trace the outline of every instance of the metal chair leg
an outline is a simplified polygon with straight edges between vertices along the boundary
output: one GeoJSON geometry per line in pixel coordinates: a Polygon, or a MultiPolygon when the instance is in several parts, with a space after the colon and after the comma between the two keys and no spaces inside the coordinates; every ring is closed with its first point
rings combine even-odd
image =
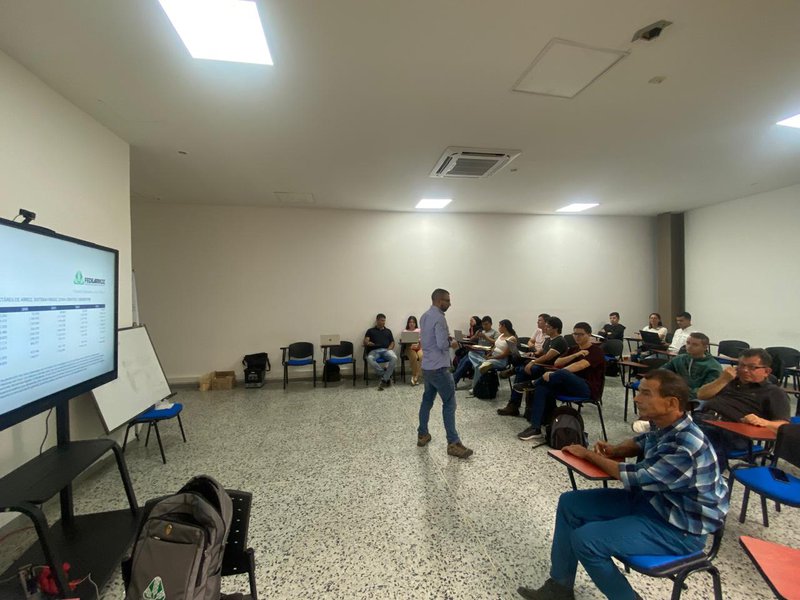
{"type": "Polygon", "coordinates": [[[154,421],[150,423],[154,426],[159,447],[162,459],[163,464],[166,464],[166,460],[162,442],[159,431],[157,422],[154,421]]]}
{"type": "Polygon", "coordinates": [[[186,439],[185,432],[183,427],[181,418],[179,412],[176,416],[177,418],[181,433],[183,440],[184,443],[186,443],[186,439]]]}

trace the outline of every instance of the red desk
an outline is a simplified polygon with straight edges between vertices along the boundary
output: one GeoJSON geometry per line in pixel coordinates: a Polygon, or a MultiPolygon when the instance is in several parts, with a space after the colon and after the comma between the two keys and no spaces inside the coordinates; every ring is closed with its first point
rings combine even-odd
{"type": "Polygon", "coordinates": [[[548,455],[567,467],[573,490],[577,490],[576,483],[573,472],[576,472],[586,479],[592,481],[602,481],[604,487],[607,487],[607,482],[615,479],[600,468],[585,459],[579,458],[571,454],[558,450],[548,450],[548,455]]]}
{"type": "Polygon", "coordinates": [[[777,597],[783,600],[800,600],[800,571],[797,566],[800,562],[800,550],[774,543],[742,535],[739,539],[740,544],[759,572],[777,597]]]}
{"type": "Polygon", "coordinates": [[[703,422],[735,433],[753,441],[775,441],[777,437],[776,432],[766,427],[755,426],[743,423],[722,421],[705,421],[703,422]]]}

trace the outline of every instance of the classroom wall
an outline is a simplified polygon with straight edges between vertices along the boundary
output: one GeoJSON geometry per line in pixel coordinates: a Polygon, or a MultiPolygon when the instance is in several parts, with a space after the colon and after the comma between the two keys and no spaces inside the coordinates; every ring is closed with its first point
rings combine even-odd
{"type": "Polygon", "coordinates": [[[754,346],[786,346],[800,348],[800,320],[797,316],[797,299],[800,289],[800,184],[690,211],[686,215],[686,305],[696,325],[714,341],[722,339],[741,339],[754,346]]]}
{"type": "Polygon", "coordinates": [[[146,324],[171,382],[195,381],[204,371],[236,369],[241,378],[241,356],[267,350],[273,363],[273,378],[280,378],[280,347],[296,340],[318,343],[320,334],[337,333],[359,344],[378,311],[388,315],[387,325],[397,333],[410,313],[419,317],[430,305],[430,291],[441,286],[451,291],[453,306],[447,314],[451,329],[465,329],[470,314],[490,314],[496,322],[509,317],[520,335],[531,335],[538,312],[549,312],[562,317],[569,328],[578,320],[588,320],[594,328],[604,324],[611,309],[621,311],[623,323],[637,328],[645,324],[655,302],[655,218],[635,217],[538,216],[400,213],[341,210],[175,205],[136,203],[132,205],[134,262],[142,321],[146,324]]]}
{"type": "MultiPolygon", "coordinates": [[[[120,327],[131,323],[129,156],[129,145],[90,118],[6,55],[0,52],[0,190],[0,217],[13,219],[21,206],[38,214],[35,223],[65,234],[120,249],[120,327]]],[[[0,433],[0,474],[4,474],[38,454],[45,431],[45,417],[44,413],[0,433]]],[[[87,395],[71,401],[73,439],[100,437],[104,432],[92,399],[87,395]]],[[[55,418],[53,414],[45,449],[55,442],[55,418]]]]}

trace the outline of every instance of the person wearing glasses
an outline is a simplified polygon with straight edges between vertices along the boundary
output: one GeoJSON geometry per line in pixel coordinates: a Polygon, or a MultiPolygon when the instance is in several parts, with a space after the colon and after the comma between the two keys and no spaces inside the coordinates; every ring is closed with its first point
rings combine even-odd
{"type": "Polygon", "coordinates": [[[715,420],[745,423],[774,430],[789,422],[790,412],[788,397],[784,390],[770,381],[772,358],[763,348],[753,348],[742,351],[737,365],[725,367],[717,379],[700,387],[697,391],[697,398],[706,402],[692,416],[710,440],[718,456],[721,469],[727,468],[727,455],[732,451],[748,449],[749,440],[734,433],[713,426],[704,421],[715,420]]]}
{"type": "Polygon", "coordinates": [[[573,329],[573,335],[576,345],[568,349],[566,353],[555,360],[553,364],[556,370],[546,372],[537,380],[533,396],[529,427],[516,436],[521,440],[526,441],[543,438],[542,427],[547,408],[554,406],[556,394],[595,398],[600,398],[605,372],[604,352],[599,344],[593,344],[591,336],[592,330],[587,322],[578,322],[573,329]]]}

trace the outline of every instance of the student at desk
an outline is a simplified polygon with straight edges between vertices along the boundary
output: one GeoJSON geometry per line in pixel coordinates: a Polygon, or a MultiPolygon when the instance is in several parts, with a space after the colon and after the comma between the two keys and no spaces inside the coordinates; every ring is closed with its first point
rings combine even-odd
{"type": "MultiPolygon", "coordinates": [[[[480,349],[471,349],[466,356],[460,360],[453,374],[455,386],[464,376],[471,364],[475,369],[483,362],[485,355],[485,351],[480,349]]],[[[493,323],[491,317],[487,315],[482,318],[481,323],[482,329],[474,336],[470,340],[481,346],[491,347],[500,334],[492,327],[493,323]]]]}
{"type": "Polygon", "coordinates": [[[680,555],[693,553],[703,548],[707,535],[721,527],[728,509],[727,484],[721,476],[715,453],[708,440],[687,414],[688,388],[685,382],[674,373],[656,369],[645,376],[635,399],[640,415],[657,423],[657,429],[615,445],[600,441],[590,450],[579,445],[566,446],[564,451],[589,461],[622,482],[623,489],[593,489],[565,492],[559,499],[551,552],[550,577],[539,590],[520,586],[517,593],[529,600],[574,600],[573,589],[578,563],[582,564],[592,580],[606,597],[615,600],[641,599],[611,559],[615,556],[638,555],[680,555]],[[645,457],[637,463],[619,462],[615,459],[638,456],[640,452],[645,457]]]}
{"type": "Polygon", "coordinates": [[[498,371],[504,369],[508,364],[512,349],[517,343],[516,333],[511,322],[507,319],[504,319],[499,322],[499,330],[500,334],[494,342],[490,350],[487,351],[482,361],[477,367],[473,379],[471,395],[473,395],[480,377],[493,368],[498,371]]]}

